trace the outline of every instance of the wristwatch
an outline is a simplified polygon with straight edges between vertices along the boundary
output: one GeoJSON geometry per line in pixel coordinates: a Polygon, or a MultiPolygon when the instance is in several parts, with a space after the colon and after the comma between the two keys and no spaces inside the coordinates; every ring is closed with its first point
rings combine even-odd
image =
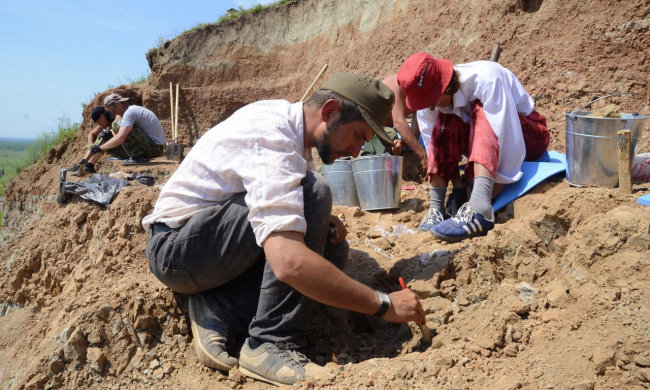
{"type": "Polygon", "coordinates": [[[380,291],[376,291],[381,303],[380,307],[374,315],[374,316],[378,317],[382,317],[387,311],[390,307],[391,306],[391,302],[389,296],[385,293],[380,291]]]}

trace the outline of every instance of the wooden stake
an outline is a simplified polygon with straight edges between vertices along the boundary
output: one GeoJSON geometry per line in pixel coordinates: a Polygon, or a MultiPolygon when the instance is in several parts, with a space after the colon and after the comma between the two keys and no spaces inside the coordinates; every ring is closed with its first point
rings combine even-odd
{"type": "Polygon", "coordinates": [[[316,77],[313,81],[300,100],[301,102],[305,99],[307,95],[311,90],[317,81],[322,75],[327,68],[328,66],[326,63],[324,66],[316,77]]]}
{"type": "Polygon", "coordinates": [[[170,114],[171,126],[172,138],[173,138],[175,133],[174,122],[174,109],[173,90],[172,83],[171,81],[169,86],[170,94],[170,98],[171,116],[170,114]]]}
{"type": "Polygon", "coordinates": [[[617,132],[618,158],[619,186],[619,191],[626,194],[632,194],[631,165],[631,135],[630,130],[621,130],[617,132]]]}
{"type": "Polygon", "coordinates": [[[496,43],[494,47],[493,48],[490,58],[490,61],[497,62],[501,51],[501,48],[499,43],[496,43]]]}
{"type": "Polygon", "coordinates": [[[174,140],[175,144],[177,142],[178,134],[178,123],[179,97],[179,85],[177,82],[176,87],[176,101],[175,112],[174,121],[175,119],[174,128],[175,133],[174,136],[174,140]]]}

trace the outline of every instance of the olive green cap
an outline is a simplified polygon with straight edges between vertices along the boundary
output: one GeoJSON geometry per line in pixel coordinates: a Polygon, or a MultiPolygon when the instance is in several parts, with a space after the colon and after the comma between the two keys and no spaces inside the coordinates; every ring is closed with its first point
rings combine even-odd
{"type": "Polygon", "coordinates": [[[392,140],[386,133],[384,129],[384,124],[391,115],[392,106],[394,102],[394,94],[390,88],[380,81],[370,77],[362,75],[346,73],[334,73],[320,88],[330,90],[339,94],[356,104],[359,108],[365,121],[372,129],[382,142],[388,145],[392,145],[392,140]]]}

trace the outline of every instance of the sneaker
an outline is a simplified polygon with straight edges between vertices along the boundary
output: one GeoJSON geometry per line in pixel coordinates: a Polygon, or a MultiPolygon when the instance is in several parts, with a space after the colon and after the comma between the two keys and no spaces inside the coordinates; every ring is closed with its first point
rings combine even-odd
{"type": "Polygon", "coordinates": [[[72,166],[65,168],[65,170],[71,174],[73,176],[78,176],[80,172],[80,170],[84,165],[84,160],[80,161],[82,162],[77,163],[72,166]]]}
{"type": "Polygon", "coordinates": [[[283,350],[270,343],[264,343],[260,345],[255,349],[250,348],[248,340],[246,340],[241,350],[239,360],[239,371],[246,376],[277,385],[291,385],[297,382],[309,379],[329,379],[334,378],[332,374],[324,368],[312,362],[305,356],[299,352],[288,350],[283,350]]]}
{"type": "Polygon", "coordinates": [[[83,172],[89,174],[97,173],[96,172],[95,165],[91,163],[86,163],[82,169],[83,172]]]}
{"type": "Polygon", "coordinates": [[[193,343],[195,351],[200,362],[209,367],[224,371],[228,371],[237,365],[237,359],[229,355],[226,350],[226,324],[218,318],[214,312],[208,308],[204,301],[200,296],[192,295],[189,299],[189,313],[193,338],[193,343]]]}
{"type": "Polygon", "coordinates": [[[458,190],[454,189],[450,194],[445,205],[445,216],[448,218],[455,216],[460,208],[464,204],[468,201],[466,193],[464,188],[458,190]]]}
{"type": "Polygon", "coordinates": [[[430,209],[418,227],[418,230],[423,231],[430,231],[435,226],[440,223],[444,221],[444,218],[441,212],[437,209],[430,209]]]}
{"type": "Polygon", "coordinates": [[[67,168],[68,171],[79,171],[79,170],[82,166],[82,164],[81,163],[77,163],[72,166],[67,168]]]}
{"type": "Polygon", "coordinates": [[[438,239],[449,242],[457,242],[467,238],[484,235],[494,227],[494,214],[492,209],[490,219],[486,218],[482,215],[473,211],[468,203],[465,203],[459,210],[456,216],[446,220],[431,229],[431,233],[438,239]]]}

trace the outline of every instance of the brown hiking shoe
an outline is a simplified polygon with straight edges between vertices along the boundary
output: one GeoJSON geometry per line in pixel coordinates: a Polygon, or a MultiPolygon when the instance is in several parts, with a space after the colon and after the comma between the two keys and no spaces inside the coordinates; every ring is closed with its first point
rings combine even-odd
{"type": "Polygon", "coordinates": [[[232,368],[237,365],[237,359],[229,355],[226,350],[226,326],[207,306],[204,301],[200,296],[192,295],[189,300],[189,311],[193,340],[194,349],[200,362],[209,367],[224,371],[228,371],[232,368]]]}
{"type": "Polygon", "coordinates": [[[239,360],[239,370],[244,375],[276,385],[291,385],[297,382],[309,379],[330,379],[334,376],[323,367],[313,363],[305,356],[299,352],[288,350],[283,350],[270,343],[264,343],[255,349],[250,348],[247,339],[241,350],[239,360]]]}

